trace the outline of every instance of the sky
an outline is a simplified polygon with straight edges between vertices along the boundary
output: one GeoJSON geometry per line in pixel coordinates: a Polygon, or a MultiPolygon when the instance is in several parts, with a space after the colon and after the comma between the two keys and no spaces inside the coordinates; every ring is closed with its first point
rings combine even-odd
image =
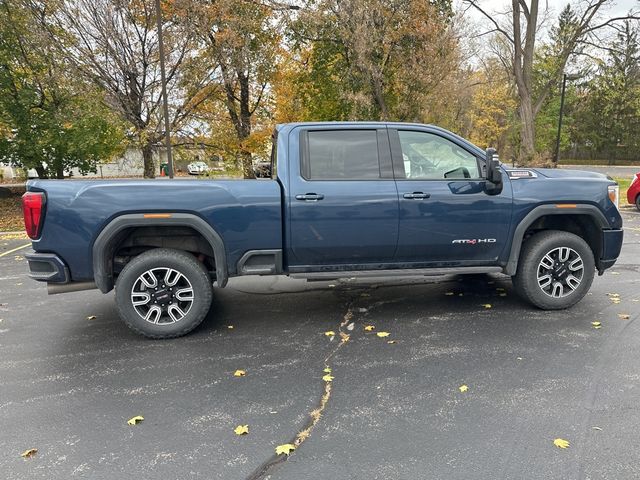
{"type": "MultiPolygon", "coordinates": [[[[640,1],[636,0],[615,0],[606,10],[607,16],[617,16],[625,14],[633,8],[640,9],[640,1]]],[[[512,3],[508,0],[479,0],[479,5],[486,11],[492,12],[499,11],[504,11],[506,6],[512,3]]],[[[554,10],[559,11],[569,2],[566,0],[562,1],[552,0],[540,0],[540,9],[544,5],[548,3],[554,10]]],[[[480,14],[476,12],[472,12],[474,17],[480,14]]]]}

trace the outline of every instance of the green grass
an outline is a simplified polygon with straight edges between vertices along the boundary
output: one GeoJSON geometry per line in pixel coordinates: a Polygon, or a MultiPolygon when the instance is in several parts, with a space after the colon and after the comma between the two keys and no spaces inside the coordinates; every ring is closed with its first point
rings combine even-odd
{"type": "Polygon", "coordinates": [[[617,182],[620,188],[620,205],[623,205],[627,203],[627,192],[630,186],[632,179],[627,177],[623,178],[618,177],[614,177],[613,180],[617,182]]]}
{"type": "Polygon", "coordinates": [[[610,161],[605,159],[580,159],[560,158],[559,163],[561,165],[579,165],[602,166],[640,166],[640,159],[636,160],[615,160],[610,165],[610,161]]]}

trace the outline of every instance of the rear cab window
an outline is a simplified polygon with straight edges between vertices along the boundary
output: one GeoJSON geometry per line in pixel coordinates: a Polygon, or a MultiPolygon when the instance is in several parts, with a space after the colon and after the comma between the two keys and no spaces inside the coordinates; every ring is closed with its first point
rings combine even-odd
{"type": "Polygon", "coordinates": [[[378,141],[378,132],[374,129],[343,129],[339,130],[310,130],[302,132],[301,141],[301,175],[307,180],[376,180],[381,178],[381,174],[378,141]]]}

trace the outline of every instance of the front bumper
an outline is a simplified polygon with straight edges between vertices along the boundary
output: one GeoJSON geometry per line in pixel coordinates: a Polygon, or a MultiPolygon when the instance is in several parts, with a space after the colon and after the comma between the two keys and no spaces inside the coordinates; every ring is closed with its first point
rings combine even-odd
{"type": "Polygon", "coordinates": [[[29,276],[33,279],[39,281],[44,281],[50,283],[67,283],[71,280],[68,268],[64,262],[56,254],[42,253],[29,253],[24,256],[28,260],[29,270],[29,276]]]}
{"type": "Polygon", "coordinates": [[[624,233],[622,229],[617,229],[615,230],[603,230],[602,243],[602,254],[597,266],[600,274],[615,264],[616,260],[620,254],[623,242],[623,237],[624,233]]]}

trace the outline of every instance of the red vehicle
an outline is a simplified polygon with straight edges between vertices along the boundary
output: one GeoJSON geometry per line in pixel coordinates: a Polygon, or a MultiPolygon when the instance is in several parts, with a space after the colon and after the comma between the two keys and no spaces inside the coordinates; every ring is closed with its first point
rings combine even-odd
{"type": "Polygon", "coordinates": [[[634,177],[630,186],[627,193],[627,199],[630,204],[635,204],[636,208],[640,211],[640,173],[636,173],[634,177]]]}

